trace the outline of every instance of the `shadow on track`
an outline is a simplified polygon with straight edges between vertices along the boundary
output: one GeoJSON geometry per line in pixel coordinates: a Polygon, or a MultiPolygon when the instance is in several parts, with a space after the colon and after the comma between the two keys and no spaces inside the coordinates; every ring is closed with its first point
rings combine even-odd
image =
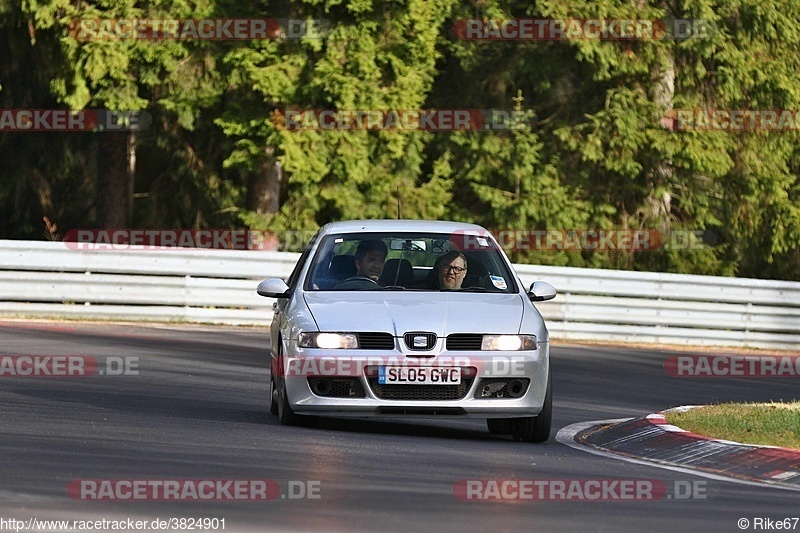
{"type": "Polygon", "coordinates": [[[160,396],[149,396],[121,393],[98,392],[84,390],[78,391],[60,390],[14,391],[18,394],[51,402],[74,404],[82,404],[100,409],[139,414],[208,421],[247,423],[277,425],[278,421],[267,413],[266,406],[243,405],[193,398],[180,398],[160,396]]]}
{"type": "MultiPolygon", "coordinates": [[[[459,419],[446,418],[436,419],[427,418],[410,421],[386,418],[342,418],[331,416],[311,417],[304,427],[337,432],[377,435],[415,436],[428,438],[465,440],[491,442],[513,442],[517,444],[530,446],[530,444],[518,443],[511,440],[510,436],[491,435],[485,428],[485,424],[482,420],[465,418],[459,419]],[[484,428],[478,429],[464,428],[463,423],[467,419],[481,424],[484,428]],[[458,422],[462,427],[445,425],[449,422],[458,422]]],[[[277,425],[277,417],[270,417],[274,420],[277,425]]],[[[552,443],[556,442],[551,438],[552,443]]]]}

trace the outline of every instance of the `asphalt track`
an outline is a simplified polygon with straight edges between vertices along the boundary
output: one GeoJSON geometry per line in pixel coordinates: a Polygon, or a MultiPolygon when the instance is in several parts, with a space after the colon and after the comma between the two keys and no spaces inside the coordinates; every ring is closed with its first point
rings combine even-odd
{"type": "Polygon", "coordinates": [[[323,419],[317,428],[280,426],[267,412],[267,331],[258,329],[25,322],[0,321],[0,355],[78,355],[98,358],[137,358],[138,375],[67,377],[0,377],[0,519],[147,520],[184,517],[225,519],[225,531],[318,530],[353,531],[741,531],[736,521],[747,518],[753,531],[756,518],[775,520],[800,516],[800,493],[711,479],[585,453],[556,442],[555,433],[564,426],[585,421],[637,416],[674,406],[715,402],[786,400],[800,397],[799,378],[670,378],[662,368],[666,357],[676,354],[643,349],[567,346],[553,346],[554,424],[552,440],[542,445],[523,444],[490,435],[481,420],[374,421],[323,419]],[[246,501],[84,501],[66,493],[69,483],[86,479],[207,480],[274,479],[284,496],[307,481],[320,490],[317,499],[246,501]],[[479,501],[458,499],[453,490],[460,481],[519,478],[544,482],[585,480],[647,480],[662,484],[671,493],[676,485],[702,488],[697,498],[681,499],[677,493],[655,500],[549,500],[479,501]]]}

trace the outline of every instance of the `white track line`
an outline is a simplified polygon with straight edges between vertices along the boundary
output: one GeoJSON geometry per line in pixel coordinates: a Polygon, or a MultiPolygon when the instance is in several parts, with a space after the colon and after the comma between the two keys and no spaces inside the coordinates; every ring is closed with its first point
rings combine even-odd
{"type": "Polygon", "coordinates": [[[634,418],[617,419],[582,422],[566,426],[559,430],[556,436],[556,441],[569,447],[589,453],[619,460],[631,463],[676,471],[719,481],[723,481],[765,488],[779,489],[798,492],[800,488],[775,485],[764,482],[749,481],[727,476],[696,470],[689,467],[684,467],[667,464],[654,460],[638,459],[595,448],[575,442],[575,435],[593,426],[628,421],[634,418]]]}

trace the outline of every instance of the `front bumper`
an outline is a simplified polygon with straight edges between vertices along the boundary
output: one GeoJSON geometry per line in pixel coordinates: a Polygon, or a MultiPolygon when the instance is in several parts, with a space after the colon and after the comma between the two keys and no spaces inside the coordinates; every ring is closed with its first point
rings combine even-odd
{"type": "Polygon", "coordinates": [[[288,402],[296,414],[352,416],[356,417],[391,416],[416,417],[443,416],[485,418],[510,418],[536,416],[542,409],[548,384],[549,368],[549,344],[541,341],[533,351],[495,352],[443,351],[437,354],[402,353],[393,350],[377,356],[374,351],[368,355],[363,350],[340,350],[298,349],[295,343],[290,343],[281,363],[273,365],[285,380],[288,402]],[[431,366],[448,367],[457,366],[462,368],[462,385],[457,394],[439,394],[447,385],[392,385],[393,393],[387,394],[385,387],[381,390],[374,375],[380,365],[399,366],[431,366]],[[332,397],[313,392],[311,384],[320,380],[357,382],[361,387],[354,387],[362,397],[332,397]],[[518,397],[485,397],[488,383],[502,384],[504,380],[525,382],[524,392],[518,397]],[[438,396],[458,396],[453,399],[442,399],[438,396]],[[409,386],[417,389],[418,395],[409,386]]]}

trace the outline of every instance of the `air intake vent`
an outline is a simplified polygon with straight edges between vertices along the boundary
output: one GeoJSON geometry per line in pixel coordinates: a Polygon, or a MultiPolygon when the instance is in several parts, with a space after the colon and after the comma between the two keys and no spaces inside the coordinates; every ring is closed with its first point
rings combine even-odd
{"type": "Polygon", "coordinates": [[[325,397],[348,398],[364,398],[366,395],[363,387],[360,381],[356,378],[338,378],[316,377],[309,377],[307,380],[312,391],[315,395],[325,397]]]}
{"type": "Polygon", "coordinates": [[[447,337],[446,344],[446,349],[452,351],[480,351],[482,346],[483,336],[482,334],[452,334],[447,337]]]}
{"type": "Polygon", "coordinates": [[[504,378],[484,378],[480,380],[474,397],[480,399],[494,398],[517,399],[525,395],[530,385],[530,378],[512,378],[506,377],[504,378]]]}
{"type": "Polygon", "coordinates": [[[395,347],[395,343],[393,335],[389,333],[379,332],[361,332],[357,334],[359,346],[360,349],[379,350],[393,350],[395,347]]]}
{"type": "Polygon", "coordinates": [[[378,399],[391,400],[422,401],[436,401],[459,400],[465,397],[473,382],[473,378],[464,379],[460,385],[442,385],[438,386],[424,385],[383,385],[379,384],[377,378],[370,378],[368,381],[372,391],[378,399]]]}

